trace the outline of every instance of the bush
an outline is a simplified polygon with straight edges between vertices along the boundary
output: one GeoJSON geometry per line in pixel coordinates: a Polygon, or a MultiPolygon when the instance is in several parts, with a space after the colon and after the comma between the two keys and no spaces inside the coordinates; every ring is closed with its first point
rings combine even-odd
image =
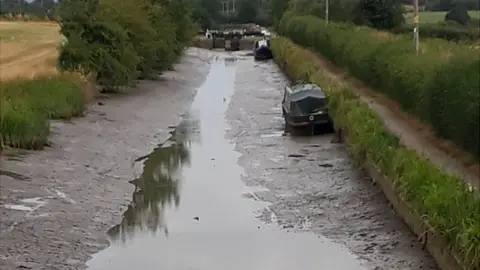
{"type": "Polygon", "coordinates": [[[95,74],[97,83],[102,86],[111,87],[127,85],[137,78],[137,66],[140,62],[140,58],[134,48],[127,33],[120,23],[109,17],[102,15],[103,10],[99,4],[93,1],[79,1],[72,0],[68,1],[62,1],[59,10],[60,18],[61,33],[68,41],[61,48],[59,58],[59,66],[64,70],[83,72],[84,75],[95,74]]]}
{"type": "Polygon", "coordinates": [[[480,119],[476,113],[469,113],[477,107],[480,102],[479,93],[478,53],[466,46],[461,46],[438,40],[422,40],[422,54],[415,55],[410,36],[394,35],[387,32],[381,32],[371,29],[344,24],[338,24],[332,23],[327,26],[322,20],[308,16],[290,16],[283,18],[279,25],[279,31],[301,45],[312,48],[339,66],[347,68],[351,74],[357,77],[378,90],[383,92],[399,102],[404,110],[416,116],[421,120],[431,125],[438,135],[454,142],[478,158],[480,154],[479,137],[473,138],[472,135],[477,134],[474,129],[478,127],[480,119]],[[455,134],[446,130],[457,130],[455,134]],[[436,97],[442,92],[440,99],[436,97]]]}
{"type": "Polygon", "coordinates": [[[364,25],[375,28],[380,29],[391,29],[399,26],[405,23],[405,19],[404,15],[405,10],[399,0],[380,0],[360,0],[357,5],[354,11],[354,22],[359,25],[364,25]]]}
{"type": "Polygon", "coordinates": [[[48,119],[68,119],[72,117],[79,116],[83,114],[85,103],[83,91],[81,87],[75,81],[70,74],[62,74],[54,77],[44,77],[26,81],[20,80],[2,83],[0,89],[0,137],[1,145],[11,145],[9,146],[31,149],[41,149],[45,145],[49,131],[49,124],[48,119]]]}
{"type": "Polygon", "coordinates": [[[362,164],[366,158],[388,179],[390,179],[399,196],[410,205],[412,211],[425,222],[427,228],[444,237],[465,268],[469,270],[477,269],[480,264],[480,201],[475,193],[468,190],[461,180],[443,173],[440,169],[431,164],[426,158],[422,157],[400,145],[398,138],[388,133],[381,120],[368,106],[360,101],[353,90],[346,88],[323,74],[321,69],[315,61],[315,55],[284,38],[280,37],[272,40],[272,49],[276,60],[282,67],[283,63],[287,74],[293,80],[299,79],[308,73],[310,81],[322,86],[329,98],[329,109],[336,125],[346,129],[348,136],[348,148],[355,160],[362,164]]]}
{"type": "Polygon", "coordinates": [[[467,25],[471,19],[467,9],[461,5],[457,4],[458,5],[453,6],[445,16],[445,21],[454,21],[462,25],[467,25]]]}
{"type": "Polygon", "coordinates": [[[96,82],[106,89],[113,89],[131,84],[138,78],[149,74],[154,70],[161,71],[171,67],[177,56],[181,54],[182,50],[192,36],[193,26],[190,16],[190,8],[185,1],[128,0],[122,1],[107,0],[102,1],[63,0],[60,5],[58,12],[60,17],[61,32],[68,41],[61,46],[59,61],[60,67],[64,70],[80,72],[85,75],[95,74],[96,82]]]}

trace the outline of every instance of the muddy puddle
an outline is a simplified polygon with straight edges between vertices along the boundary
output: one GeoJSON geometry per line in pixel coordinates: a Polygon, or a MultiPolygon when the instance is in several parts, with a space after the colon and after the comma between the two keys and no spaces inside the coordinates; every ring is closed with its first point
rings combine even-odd
{"type": "MultiPolygon", "coordinates": [[[[97,254],[88,263],[89,269],[96,270],[114,269],[119,270],[141,269],[150,270],[185,270],[189,269],[208,270],[250,270],[325,269],[358,270],[363,269],[362,262],[343,247],[315,234],[290,232],[286,229],[280,229],[275,223],[267,224],[256,217],[261,213],[270,212],[271,219],[275,221],[275,214],[269,210],[269,205],[255,199],[255,190],[246,186],[242,180],[244,172],[237,162],[240,155],[235,149],[235,144],[224,136],[230,128],[225,118],[234,90],[234,83],[238,66],[234,54],[220,53],[212,62],[207,79],[199,89],[189,112],[167,141],[139,161],[143,166],[143,173],[131,182],[135,187],[131,203],[123,216],[122,222],[108,231],[111,246],[97,254]]],[[[268,138],[281,136],[281,131],[263,135],[268,138]]]]}

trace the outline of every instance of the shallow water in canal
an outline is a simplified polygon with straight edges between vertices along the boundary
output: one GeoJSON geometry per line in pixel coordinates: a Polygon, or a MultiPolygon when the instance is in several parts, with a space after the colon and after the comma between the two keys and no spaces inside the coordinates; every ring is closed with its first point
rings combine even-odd
{"type": "Polygon", "coordinates": [[[135,185],[132,202],[124,214],[122,222],[108,232],[111,243],[110,247],[95,255],[88,265],[91,270],[107,269],[124,270],[136,269],[187,270],[195,269],[202,270],[289,270],[293,269],[312,270],[324,269],[363,270],[360,260],[343,247],[315,234],[290,232],[280,228],[274,223],[268,225],[255,217],[269,205],[250,198],[255,190],[246,186],[242,180],[243,168],[236,163],[240,155],[235,149],[235,144],[226,138],[226,131],[230,128],[225,117],[234,89],[234,82],[238,66],[230,54],[222,54],[212,60],[208,77],[199,89],[189,112],[173,133],[172,137],[139,162],[143,162],[143,173],[131,183],[135,185]]]}

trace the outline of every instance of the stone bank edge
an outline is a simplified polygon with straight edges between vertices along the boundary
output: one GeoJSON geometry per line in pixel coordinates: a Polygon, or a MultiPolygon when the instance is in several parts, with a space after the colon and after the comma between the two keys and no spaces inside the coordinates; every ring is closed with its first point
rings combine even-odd
{"type": "Polygon", "coordinates": [[[373,182],[379,184],[392,206],[404,221],[419,238],[419,242],[429,251],[441,269],[449,270],[462,269],[469,270],[480,269],[480,202],[475,191],[466,186],[461,180],[442,171],[423,157],[401,145],[399,138],[389,133],[378,116],[365,104],[359,99],[354,90],[342,85],[326,75],[314,54],[284,37],[279,36],[272,39],[272,48],[276,62],[291,80],[307,79],[321,87],[329,97],[329,109],[337,129],[341,128],[350,153],[359,166],[371,176],[373,182]]]}

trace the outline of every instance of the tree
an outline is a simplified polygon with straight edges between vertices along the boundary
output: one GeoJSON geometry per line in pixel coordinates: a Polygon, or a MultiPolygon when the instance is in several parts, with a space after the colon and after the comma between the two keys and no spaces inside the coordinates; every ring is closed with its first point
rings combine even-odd
{"type": "Polygon", "coordinates": [[[405,11],[402,5],[399,0],[360,0],[355,8],[353,12],[354,22],[359,25],[364,25],[375,28],[389,30],[401,25],[406,21],[403,15],[405,11]]]}
{"type": "Polygon", "coordinates": [[[270,16],[275,26],[277,26],[284,13],[286,12],[289,6],[289,0],[270,0],[268,3],[270,16]]]}
{"type": "Polygon", "coordinates": [[[257,18],[258,12],[258,5],[256,5],[257,1],[247,0],[240,0],[237,4],[238,9],[236,18],[238,23],[248,23],[255,22],[257,18]]]}
{"type": "Polygon", "coordinates": [[[94,74],[98,84],[108,87],[127,85],[135,79],[137,75],[136,67],[140,61],[140,59],[130,41],[127,33],[123,27],[116,21],[104,15],[98,2],[94,0],[80,1],[82,0],[64,0],[59,10],[60,19],[61,33],[68,41],[61,48],[59,58],[60,67],[66,70],[73,70],[83,72],[85,75],[94,74]]]}
{"type": "Polygon", "coordinates": [[[183,167],[190,164],[190,154],[189,149],[193,134],[191,132],[197,127],[180,124],[171,139],[171,141],[176,143],[160,146],[147,156],[144,162],[143,171],[139,178],[132,181],[135,186],[135,190],[132,197],[132,202],[123,216],[121,224],[111,229],[108,233],[112,238],[123,241],[132,236],[140,230],[149,230],[156,232],[161,229],[168,235],[168,229],[165,224],[164,213],[169,208],[173,206],[179,207],[180,203],[180,189],[181,179],[179,176],[183,167]]]}
{"type": "Polygon", "coordinates": [[[192,3],[188,0],[175,0],[173,1],[169,1],[166,5],[167,10],[176,26],[175,33],[177,42],[177,46],[173,50],[178,54],[180,54],[186,44],[194,34],[192,25],[193,23],[191,16],[192,12],[192,3]]]}
{"type": "Polygon", "coordinates": [[[470,14],[469,16],[468,11],[463,5],[459,4],[455,4],[449,11],[445,16],[445,21],[453,21],[458,22],[458,23],[463,25],[467,25],[471,19],[470,14]]]}
{"type": "MultiPolygon", "coordinates": [[[[311,15],[325,20],[325,10],[326,0],[292,0],[289,4],[291,10],[297,14],[304,15],[311,15]]],[[[337,0],[329,2],[329,20],[336,21],[353,21],[352,12],[355,7],[355,2],[351,0],[337,0]]]]}
{"type": "Polygon", "coordinates": [[[219,0],[196,0],[193,4],[192,19],[197,22],[202,29],[212,29],[217,22],[221,19],[220,10],[220,5],[221,5],[219,0]]]}
{"type": "Polygon", "coordinates": [[[184,0],[177,1],[159,0],[62,0],[59,9],[61,32],[67,41],[61,46],[59,58],[59,66],[65,70],[73,70],[87,75],[94,74],[97,84],[102,85],[105,90],[130,85],[136,78],[143,77],[155,70],[161,71],[170,67],[191,36],[192,22],[190,16],[190,5],[184,0]]]}

